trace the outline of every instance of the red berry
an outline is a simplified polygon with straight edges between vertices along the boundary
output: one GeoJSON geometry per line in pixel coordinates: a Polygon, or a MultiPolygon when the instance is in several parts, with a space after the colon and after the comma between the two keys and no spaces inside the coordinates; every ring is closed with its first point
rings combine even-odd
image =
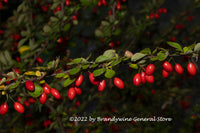
{"type": "Polygon", "coordinates": [[[155,69],[155,65],[153,64],[149,64],[146,68],[146,69],[145,73],[148,75],[152,75],[155,69]]]}
{"type": "Polygon", "coordinates": [[[154,81],[154,76],[152,75],[146,75],[145,77],[147,82],[149,83],[153,83],[154,81]]]}
{"type": "Polygon", "coordinates": [[[81,101],[77,101],[76,104],[78,106],[80,106],[81,103],[79,102],[81,101]]]}
{"type": "Polygon", "coordinates": [[[61,96],[59,92],[57,92],[59,91],[54,88],[51,88],[51,94],[54,98],[59,99],[61,98],[61,96]]]}
{"type": "Polygon", "coordinates": [[[97,85],[99,83],[98,79],[93,76],[93,73],[91,73],[89,74],[89,78],[90,82],[94,85],[97,85]]]}
{"type": "Polygon", "coordinates": [[[8,104],[6,103],[4,103],[0,105],[0,114],[3,115],[7,113],[8,109],[8,104]]]}
{"type": "Polygon", "coordinates": [[[63,40],[60,36],[57,41],[57,43],[61,43],[60,44],[64,41],[63,40]]]}
{"type": "Polygon", "coordinates": [[[24,107],[21,103],[17,102],[14,102],[14,108],[17,112],[22,113],[24,113],[24,107]]]}
{"type": "Polygon", "coordinates": [[[14,71],[18,74],[20,74],[20,73],[19,69],[15,68],[14,67],[14,71]]]}
{"type": "Polygon", "coordinates": [[[163,66],[164,69],[168,72],[172,72],[173,71],[173,67],[172,66],[169,62],[165,61],[162,66],[163,66]]]}
{"type": "Polygon", "coordinates": [[[72,86],[70,89],[69,87],[68,93],[68,97],[70,100],[74,99],[74,98],[76,94],[75,90],[72,86]]]}
{"type": "Polygon", "coordinates": [[[28,101],[24,101],[24,105],[27,107],[31,105],[30,104],[28,101]]]}
{"type": "Polygon", "coordinates": [[[45,92],[43,92],[39,98],[40,103],[43,104],[46,102],[47,98],[47,96],[45,92]]]}
{"type": "Polygon", "coordinates": [[[83,75],[81,75],[83,74],[79,75],[75,82],[75,84],[78,88],[80,86],[83,81],[83,75]]]}
{"type": "Polygon", "coordinates": [[[37,59],[36,59],[38,63],[42,64],[43,63],[43,59],[41,57],[37,57],[37,59]]]}
{"type": "Polygon", "coordinates": [[[140,74],[141,78],[141,81],[143,84],[147,82],[146,81],[145,74],[146,76],[145,72],[141,72],[140,74]]]}
{"type": "Polygon", "coordinates": [[[70,4],[70,0],[65,0],[66,7],[67,6],[71,5],[70,4]]]}
{"type": "Polygon", "coordinates": [[[156,13],[155,15],[154,13],[155,17],[155,18],[159,19],[160,17],[160,15],[156,13]]]}
{"type": "Polygon", "coordinates": [[[139,86],[141,82],[141,77],[139,73],[138,73],[134,75],[133,79],[133,83],[135,86],[139,86]]]}
{"type": "Polygon", "coordinates": [[[8,0],[3,0],[3,2],[8,3],[8,0]]]}
{"type": "Polygon", "coordinates": [[[27,80],[25,83],[25,85],[26,89],[30,91],[34,91],[35,87],[34,83],[30,80],[27,80]]]}
{"type": "Polygon", "coordinates": [[[28,101],[31,103],[35,103],[36,101],[36,99],[32,98],[28,98],[28,101]]]}
{"type": "Polygon", "coordinates": [[[120,78],[116,77],[114,79],[114,85],[120,89],[123,89],[124,87],[124,83],[120,78]]]}
{"type": "Polygon", "coordinates": [[[45,6],[43,6],[41,7],[44,12],[47,12],[47,7],[45,6]]]}
{"type": "Polygon", "coordinates": [[[177,63],[176,63],[174,68],[175,70],[178,74],[182,74],[183,73],[183,69],[181,65],[177,63]]]}
{"type": "Polygon", "coordinates": [[[121,5],[119,1],[118,2],[116,6],[116,9],[119,10],[121,9],[121,5]]]}
{"type": "Polygon", "coordinates": [[[165,79],[166,78],[169,76],[169,72],[168,72],[163,69],[162,71],[162,75],[165,79]]]}
{"type": "Polygon", "coordinates": [[[154,14],[152,12],[149,16],[150,19],[154,19],[154,14]]]}
{"type": "Polygon", "coordinates": [[[82,91],[80,88],[74,87],[76,94],[79,95],[83,92],[82,91]]]}
{"type": "Polygon", "coordinates": [[[51,93],[51,89],[48,84],[45,83],[43,86],[43,90],[46,94],[50,94],[51,93]]]}
{"type": "Polygon", "coordinates": [[[106,85],[106,81],[104,80],[100,81],[100,82],[98,86],[98,90],[100,91],[103,91],[104,90],[106,85]]]}
{"type": "Polygon", "coordinates": [[[98,0],[98,2],[97,6],[100,7],[102,3],[101,0],[98,0]]]}
{"type": "Polygon", "coordinates": [[[189,63],[187,66],[187,70],[190,75],[194,76],[196,73],[196,67],[193,63],[189,63]]]}
{"type": "Polygon", "coordinates": [[[74,15],[73,18],[73,20],[77,20],[77,16],[74,15]]]}

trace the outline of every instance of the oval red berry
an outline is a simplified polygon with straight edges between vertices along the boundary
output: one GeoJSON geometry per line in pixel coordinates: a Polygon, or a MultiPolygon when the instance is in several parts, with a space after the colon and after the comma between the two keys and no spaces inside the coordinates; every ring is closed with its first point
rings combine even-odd
{"type": "Polygon", "coordinates": [[[70,89],[69,87],[68,94],[68,98],[71,100],[73,100],[76,94],[75,90],[72,86],[70,89]]]}
{"type": "Polygon", "coordinates": [[[0,105],[0,114],[3,115],[7,113],[8,109],[8,104],[6,103],[4,103],[0,105]]]}
{"type": "Polygon", "coordinates": [[[26,89],[30,91],[34,91],[35,90],[35,86],[33,82],[31,80],[27,80],[25,83],[25,85],[26,89]]]}
{"type": "Polygon", "coordinates": [[[83,92],[82,91],[80,88],[74,87],[76,94],[79,95],[83,92]]]}
{"type": "Polygon", "coordinates": [[[43,92],[47,93],[45,94],[50,94],[51,93],[51,89],[49,85],[45,83],[43,86],[43,92]]]}
{"type": "Polygon", "coordinates": [[[98,79],[93,76],[93,73],[91,73],[89,74],[89,78],[90,82],[94,85],[97,85],[99,83],[98,79]]]}
{"type": "Polygon", "coordinates": [[[75,82],[75,85],[78,87],[82,84],[83,80],[83,75],[81,75],[83,74],[79,75],[75,82]]]}
{"type": "Polygon", "coordinates": [[[145,77],[147,82],[149,83],[153,83],[154,81],[154,76],[152,75],[146,75],[145,77]]]}
{"type": "Polygon", "coordinates": [[[43,92],[41,96],[39,98],[40,103],[43,104],[46,102],[47,98],[47,96],[45,92],[43,92]]]}
{"type": "Polygon", "coordinates": [[[172,72],[173,71],[173,67],[172,66],[169,62],[165,61],[162,66],[163,66],[164,69],[168,72],[172,72]]]}
{"type": "Polygon", "coordinates": [[[51,94],[54,98],[59,99],[61,98],[61,96],[59,92],[59,91],[54,88],[51,88],[51,94]]]}
{"type": "Polygon", "coordinates": [[[24,113],[24,107],[21,103],[17,102],[14,103],[14,108],[17,112],[22,113],[24,113]]]}
{"type": "Polygon", "coordinates": [[[103,91],[105,89],[106,85],[106,82],[107,81],[103,80],[99,83],[98,88],[99,91],[103,91]]]}
{"type": "Polygon", "coordinates": [[[174,68],[177,73],[179,74],[183,74],[183,68],[180,64],[176,63],[174,68]]]}
{"type": "Polygon", "coordinates": [[[165,79],[166,78],[169,76],[169,72],[168,72],[163,69],[162,71],[162,75],[165,79]]]}
{"type": "Polygon", "coordinates": [[[114,79],[114,85],[120,89],[123,89],[124,87],[124,83],[120,78],[116,77],[114,79]]]}
{"type": "Polygon", "coordinates": [[[153,64],[149,64],[146,68],[146,69],[145,73],[148,75],[152,75],[155,69],[155,65],[153,64]]]}
{"type": "Polygon", "coordinates": [[[196,67],[193,63],[189,63],[187,66],[187,70],[190,75],[194,76],[195,75],[197,70],[196,71],[196,67]]]}
{"type": "Polygon", "coordinates": [[[138,73],[134,75],[133,79],[133,83],[135,86],[139,86],[141,82],[141,77],[139,73],[138,73]]]}

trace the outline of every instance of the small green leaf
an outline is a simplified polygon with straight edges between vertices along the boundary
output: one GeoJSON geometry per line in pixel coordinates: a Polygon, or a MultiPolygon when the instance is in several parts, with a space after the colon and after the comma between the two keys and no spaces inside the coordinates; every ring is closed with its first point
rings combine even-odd
{"type": "Polygon", "coordinates": [[[43,88],[39,85],[40,84],[34,83],[35,86],[35,90],[32,92],[28,91],[28,92],[31,96],[35,98],[40,96],[43,92],[43,88]]]}
{"type": "Polygon", "coordinates": [[[10,90],[16,88],[20,83],[20,81],[15,82],[13,85],[12,84],[9,88],[10,90]]]}
{"type": "Polygon", "coordinates": [[[168,41],[167,44],[171,46],[172,47],[173,47],[182,52],[183,50],[181,46],[182,45],[177,44],[179,43],[173,42],[168,41]]]}
{"type": "Polygon", "coordinates": [[[134,69],[138,69],[138,65],[136,64],[131,64],[128,66],[134,69]]]}
{"type": "Polygon", "coordinates": [[[199,52],[200,48],[200,43],[197,43],[194,48],[194,52],[199,52]]]}
{"type": "Polygon", "coordinates": [[[103,55],[111,58],[115,56],[116,52],[115,50],[111,49],[107,50],[103,53],[103,55]]]}
{"type": "Polygon", "coordinates": [[[100,56],[96,58],[95,62],[100,63],[100,62],[104,62],[110,60],[112,58],[102,55],[100,55],[100,56]]]}
{"type": "Polygon", "coordinates": [[[68,23],[63,27],[63,31],[68,31],[70,29],[71,25],[72,24],[68,23]]]}
{"type": "Polygon", "coordinates": [[[64,85],[62,86],[66,87],[73,83],[76,79],[76,78],[71,79],[69,78],[68,78],[64,81],[64,85]]]}
{"type": "Polygon", "coordinates": [[[20,48],[28,39],[29,38],[24,38],[20,40],[18,44],[18,48],[20,48]]]}
{"type": "Polygon", "coordinates": [[[106,71],[104,75],[106,78],[111,78],[115,75],[115,71],[110,69],[106,69],[106,71]]]}
{"type": "Polygon", "coordinates": [[[43,28],[43,30],[46,34],[47,33],[51,32],[51,27],[47,25],[46,24],[43,28]]]}
{"type": "Polygon", "coordinates": [[[151,61],[155,61],[159,59],[156,57],[151,57],[150,59],[151,61]]]}
{"type": "Polygon", "coordinates": [[[105,72],[105,68],[99,68],[101,69],[94,70],[93,73],[94,77],[95,77],[99,76],[105,72]]]}
{"type": "Polygon", "coordinates": [[[56,78],[61,78],[65,76],[67,74],[63,73],[60,73],[56,75],[56,78]]]}
{"type": "Polygon", "coordinates": [[[184,47],[183,50],[184,53],[192,53],[192,51],[190,47],[184,47]]]}
{"type": "Polygon", "coordinates": [[[4,77],[3,77],[0,82],[0,85],[6,82],[6,78],[4,77]]]}
{"type": "Polygon", "coordinates": [[[146,56],[146,54],[140,53],[136,53],[132,56],[131,61],[135,61],[134,62],[139,60],[146,56]]]}
{"type": "Polygon", "coordinates": [[[95,32],[95,36],[99,37],[103,37],[103,35],[104,35],[102,31],[98,29],[96,29],[95,32]]]}
{"type": "Polygon", "coordinates": [[[150,48],[146,48],[142,50],[141,49],[140,53],[147,54],[151,54],[151,52],[150,48]]]}
{"type": "Polygon", "coordinates": [[[98,66],[98,64],[93,64],[92,63],[91,68],[94,68],[98,66]]]}
{"type": "Polygon", "coordinates": [[[166,54],[162,52],[159,52],[157,55],[157,59],[160,61],[162,61],[166,59],[168,55],[166,52],[166,54]]]}
{"type": "Polygon", "coordinates": [[[70,76],[71,75],[74,75],[78,73],[81,69],[81,66],[76,67],[78,68],[74,68],[69,71],[70,76]]]}
{"type": "Polygon", "coordinates": [[[59,19],[56,17],[50,17],[50,20],[53,22],[57,22],[59,19]]]}
{"type": "Polygon", "coordinates": [[[120,63],[121,63],[121,59],[114,61],[111,65],[111,66],[115,66],[120,63]]]}
{"type": "Polygon", "coordinates": [[[7,76],[12,79],[15,79],[16,78],[16,74],[14,72],[11,72],[7,73],[7,76]]]}
{"type": "Polygon", "coordinates": [[[89,64],[85,65],[84,66],[83,64],[82,69],[87,69],[89,66],[89,64]]]}

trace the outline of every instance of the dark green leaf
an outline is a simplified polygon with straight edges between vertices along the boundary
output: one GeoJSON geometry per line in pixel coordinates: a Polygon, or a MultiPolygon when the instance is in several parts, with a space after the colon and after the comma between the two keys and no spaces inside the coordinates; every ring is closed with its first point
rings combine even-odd
{"type": "Polygon", "coordinates": [[[12,84],[9,88],[10,90],[16,88],[20,83],[20,81],[15,82],[13,85],[12,84]]]}
{"type": "Polygon", "coordinates": [[[110,65],[113,66],[114,66],[120,63],[121,63],[121,59],[115,61],[110,65]]]}
{"type": "Polygon", "coordinates": [[[87,69],[89,66],[89,64],[85,65],[84,66],[83,64],[82,69],[87,69]]]}
{"type": "Polygon", "coordinates": [[[70,29],[71,25],[72,24],[68,23],[63,27],[63,31],[68,31],[70,29]]]}
{"type": "Polygon", "coordinates": [[[67,74],[63,73],[60,73],[56,75],[56,78],[61,78],[65,76],[67,74]]]}
{"type": "Polygon", "coordinates": [[[43,27],[43,31],[47,33],[51,32],[51,30],[52,30],[50,26],[46,25],[43,27]]]}
{"type": "Polygon", "coordinates": [[[28,39],[29,38],[24,38],[20,40],[18,44],[18,48],[22,46],[28,39]]]}
{"type": "Polygon", "coordinates": [[[110,69],[106,69],[106,70],[105,74],[104,74],[106,78],[111,78],[115,75],[115,71],[110,69]]]}

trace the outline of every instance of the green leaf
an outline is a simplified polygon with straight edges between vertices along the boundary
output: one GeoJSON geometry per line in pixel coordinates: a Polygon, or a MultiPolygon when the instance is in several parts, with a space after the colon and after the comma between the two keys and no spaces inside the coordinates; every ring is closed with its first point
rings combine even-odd
{"type": "Polygon", "coordinates": [[[81,66],[76,67],[78,68],[74,68],[69,71],[70,76],[71,75],[74,75],[78,73],[81,69],[81,66]]]}
{"type": "Polygon", "coordinates": [[[11,52],[5,51],[4,53],[5,57],[8,62],[8,64],[12,64],[12,59],[10,53],[11,52]]]}
{"type": "Polygon", "coordinates": [[[111,58],[115,56],[116,52],[115,50],[111,49],[107,50],[103,53],[103,55],[111,58]]]}
{"type": "Polygon", "coordinates": [[[99,37],[103,37],[104,35],[102,31],[98,29],[96,29],[95,32],[95,36],[99,37]]]}
{"type": "Polygon", "coordinates": [[[197,43],[194,48],[194,52],[199,52],[200,48],[200,43],[197,43]]]}
{"type": "Polygon", "coordinates": [[[4,77],[3,77],[0,82],[0,85],[6,82],[6,78],[4,77]]]}
{"type": "Polygon", "coordinates": [[[184,47],[183,50],[184,53],[192,53],[192,51],[190,47],[184,47]]]}
{"type": "Polygon", "coordinates": [[[121,63],[121,59],[114,61],[111,65],[111,66],[115,66],[120,63],[121,63]]]}
{"type": "Polygon", "coordinates": [[[100,56],[96,58],[95,62],[100,63],[100,62],[104,62],[110,60],[112,58],[102,55],[100,55],[100,56]]]}
{"type": "Polygon", "coordinates": [[[177,44],[179,43],[173,42],[168,41],[167,44],[171,46],[172,47],[173,47],[182,52],[183,50],[181,46],[182,45],[177,44]]]}
{"type": "Polygon", "coordinates": [[[20,81],[15,82],[13,85],[12,84],[9,88],[10,90],[16,88],[20,83],[20,81]]]}
{"type": "Polygon", "coordinates": [[[67,74],[63,73],[60,73],[56,75],[56,78],[61,78],[65,76],[67,74]]]}
{"type": "Polygon", "coordinates": [[[40,84],[34,83],[35,86],[35,90],[32,92],[28,91],[28,92],[31,96],[35,98],[40,96],[43,92],[43,88],[39,85],[40,84]]]}
{"type": "Polygon", "coordinates": [[[166,59],[168,55],[168,53],[166,53],[166,54],[161,51],[162,52],[157,53],[157,59],[160,61],[162,61],[166,59]]]}
{"type": "Polygon", "coordinates": [[[68,23],[64,25],[66,26],[63,27],[63,31],[68,31],[70,29],[71,25],[72,24],[68,23]]]}
{"type": "Polygon", "coordinates": [[[140,53],[136,53],[132,56],[131,61],[135,61],[134,62],[139,60],[146,56],[146,54],[140,53]]]}
{"type": "Polygon", "coordinates": [[[100,75],[104,73],[106,69],[104,68],[99,68],[101,69],[94,70],[93,73],[94,77],[100,76],[100,75]]]}
{"type": "Polygon", "coordinates": [[[50,31],[52,30],[50,26],[46,25],[43,27],[43,31],[46,33],[52,32],[50,31]]]}
{"type": "Polygon", "coordinates": [[[146,48],[142,50],[141,49],[140,53],[147,54],[151,54],[151,52],[150,48],[146,48]]]}
{"type": "Polygon", "coordinates": [[[52,17],[54,16],[50,17],[50,19],[52,22],[56,22],[60,20],[56,17],[52,17]]]}
{"type": "Polygon", "coordinates": [[[85,65],[84,66],[83,64],[82,69],[87,69],[89,66],[89,64],[85,65]]]}
{"type": "Polygon", "coordinates": [[[24,38],[20,40],[18,44],[18,48],[20,48],[28,39],[29,38],[24,38]]]}
{"type": "Polygon", "coordinates": [[[128,66],[134,69],[138,69],[138,65],[136,64],[131,64],[128,66]]]}
{"type": "Polygon", "coordinates": [[[98,66],[98,64],[93,64],[92,63],[91,68],[94,68],[98,66]]]}
{"type": "Polygon", "coordinates": [[[76,78],[71,79],[69,78],[68,78],[64,81],[64,85],[62,86],[66,87],[73,83],[76,79],[76,78]]]}
{"type": "Polygon", "coordinates": [[[83,6],[87,6],[91,4],[90,0],[80,0],[80,1],[83,6]]]}
{"type": "Polygon", "coordinates": [[[110,69],[106,69],[106,71],[104,75],[106,78],[111,78],[115,75],[115,71],[110,69]]]}

